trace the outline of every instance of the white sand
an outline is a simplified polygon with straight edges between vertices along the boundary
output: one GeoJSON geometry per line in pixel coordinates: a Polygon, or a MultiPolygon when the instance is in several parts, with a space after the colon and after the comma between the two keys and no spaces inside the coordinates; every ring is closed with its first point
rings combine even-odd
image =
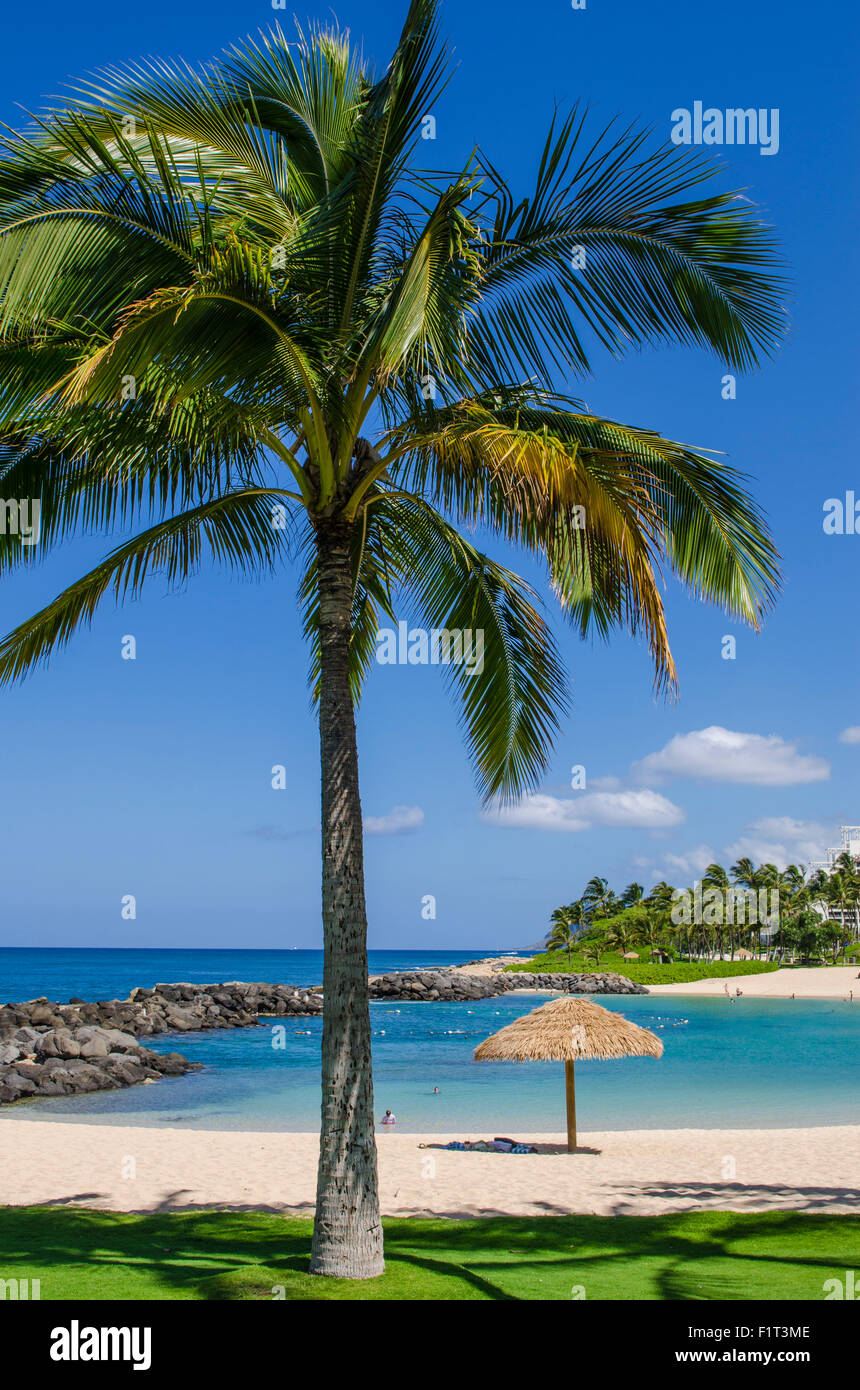
{"type": "Polygon", "coordinates": [[[860,967],[855,965],[783,969],[767,973],[714,978],[685,983],[646,986],[650,994],[683,994],[712,995],[723,994],[726,982],[732,995],[739,987],[744,995],[755,997],[771,997],[790,998],[793,994],[799,999],[832,998],[848,999],[849,993],[853,990],[855,1000],[860,1008],[860,967]]]}
{"type": "MultiPolygon", "coordinates": [[[[535,1135],[539,1155],[486,1154],[418,1147],[422,1143],[446,1143],[450,1138],[382,1132],[378,1137],[383,1212],[390,1215],[490,1216],[500,1214],[537,1216],[569,1213],[646,1214],[705,1209],[760,1211],[781,1208],[825,1212],[860,1212],[860,1126],[782,1130],[693,1130],[587,1133],[580,1136],[581,1153],[567,1155],[562,1135],[535,1135]]],[[[48,1203],[140,1211],[220,1206],[309,1211],[314,1201],[318,1137],[313,1134],[234,1133],[39,1121],[8,1115],[0,1119],[0,1204],[48,1203]]]]}

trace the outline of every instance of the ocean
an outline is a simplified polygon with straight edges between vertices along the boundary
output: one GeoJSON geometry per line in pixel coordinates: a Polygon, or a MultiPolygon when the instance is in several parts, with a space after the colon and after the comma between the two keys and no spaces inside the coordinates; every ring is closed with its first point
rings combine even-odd
{"type": "MultiPolygon", "coordinates": [[[[581,1130],[680,1128],[754,1128],[851,1124],[860,1112],[860,1076],[857,1065],[860,1006],[841,1002],[685,996],[608,996],[599,1001],[659,1035],[664,1043],[664,1057],[577,1064],[577,1110],[581,1130]]],[[[482,1039],[545,1000],[533,994],[515,994],[472,1003],[373,1002],[372,1011],[376,1111],[394,1110],[400,1131],[475,1135],[560,1132],[564,1128],[563,1068],[557,1064],[477,1064],[471,1054],[482,1039]]],[[[34,1119],[250,1131],[307,1130],[318,1128],[320,1019],[267,1020],[257,1029],[157,1037],[152,1044],[162,1051],[177,1050],[205,1065],[202,1072],[126,1090],[19,1104],[0,1111],[0,1122],[34,1119]]],[[[321,953],[306,951],[80,951],[0,950],[0,999],[126,996],[133,985],[180,980],[205,984],[226,979],[251,979],[310,985],[321,980],[321,953]]],[[[371,952],[371,971],[460,963],[484,952],[371,952]]]]}
{"type": "MultiPolygon", "coordinates": [[[[127,998],[132,987],[152,987],[157,983],[183,982],[205,984],[235,980],[290,984],[304,987],[322,984],[323,956],[322,950],[154,949],[0,948],[0,1002],[15,1002],[45,995],[52,1001],[67,1002],[72,995],[88,1000],[127,998]]],[[[382,974],[390,971],[443,967],[497,954],[519,954],[509,948],[504,952],[478,948],[459,951],[373,950],[369,952],[370,974],[382,974]]]]}

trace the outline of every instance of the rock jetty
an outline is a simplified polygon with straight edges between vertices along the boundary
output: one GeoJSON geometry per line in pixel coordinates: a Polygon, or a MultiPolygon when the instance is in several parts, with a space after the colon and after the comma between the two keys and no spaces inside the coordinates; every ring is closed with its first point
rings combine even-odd
{"type": "Polygon", "coordinates": [[[498,996],[516,990],[557,991],[576,994],[647,994],[647,989],[616,973],[545,973],[489,971],[485,973],[464,974],[454,968],[447,967],[436,971],[399,972],[376,977],[369,982],[371,999],[446,1001],[469,1001],[498,996]]]}
{"type": "Polygon", "coordinates": [[[321,994],[291,986],[256,983],[232,982],[208,986],[178,983],[133,990],[128,1000],[86,1002],[77,998],[64,1005],[42,998],[0,1007],[0,1104],[36,1097],[64,1095],[113,1089],[197,1070],[200,1066],[175,1052],[159,1053],[141,1044],[139,1038],[162,1034],[259,1025],[260,1016],[312,1015],[323,1012],[321,994]]]}

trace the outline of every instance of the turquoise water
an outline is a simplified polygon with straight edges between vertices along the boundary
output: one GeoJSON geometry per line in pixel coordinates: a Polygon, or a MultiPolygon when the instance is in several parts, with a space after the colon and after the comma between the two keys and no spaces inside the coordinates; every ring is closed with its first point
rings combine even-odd
{"type": "MultiPolygon", "coordinates": [[[[751,1128],[858,1123],[860,1113],[857,1050],[860,1039],[860,1006],[841,1002],[632,996],[603,998],[600,1002],[659,1034],[665,1045],[663,1058],[577,1064],[577,1110],[581,1130],[648,1128],[751,1128]]],[[[484,1037],[544,1001],[543,997],[522,994],[467,1004],[372,1003],[376,1114],[393,1109],[400,1131],[484,1134],[558,1132],[564,1128],[563,1068],[557,1064],[474,1064],[472,1050],[484,1037]]],[[[271,1021],[255,1029],[154,1039],[159,1050],[176,1049],[206,1065],[203,1072],[123,1091],[30,1103],[5,1110],[2,1121],[34,1119],[236,1130],[310,1130],[319,1127],[319,1019],[271,1021]],[[272,1027],[284,1026],[285,1049],[274,1050],[272,1027]]]]}

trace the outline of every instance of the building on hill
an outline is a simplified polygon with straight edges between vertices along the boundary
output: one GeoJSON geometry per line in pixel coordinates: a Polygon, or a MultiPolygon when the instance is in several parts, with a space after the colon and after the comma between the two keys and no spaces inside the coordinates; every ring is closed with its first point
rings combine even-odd
{"type": "Polygon", "coordinates": [[[811,871],[822,870],[828,872],[832,870],[838,857],[844,853],[849,853],[855,861],[860,861],[860,826],[840,826],[841,842],[839,847],[828,848],[825,852],[825,858],[821,860],[812,862],[809,866],[811,871]]]}
{"type": "MultiPolygon", "coordinates": [[[[808,868],[812,874],[821,871],[827,874],[832,873],[840,856],[844,854],[849,854],[856,866],[860,869],[860,826],[840,826],[841,844],[837,847],[831,847],[825,851],[825,858],[811,863],[808,868]]],[[[822,899],[813,903],[814,908],[822,918],[835,920],[850,928],[854,935],[860,935],[860,905],[856,902],[846,903],[844,908],[837,902],[822,899]]]]}

